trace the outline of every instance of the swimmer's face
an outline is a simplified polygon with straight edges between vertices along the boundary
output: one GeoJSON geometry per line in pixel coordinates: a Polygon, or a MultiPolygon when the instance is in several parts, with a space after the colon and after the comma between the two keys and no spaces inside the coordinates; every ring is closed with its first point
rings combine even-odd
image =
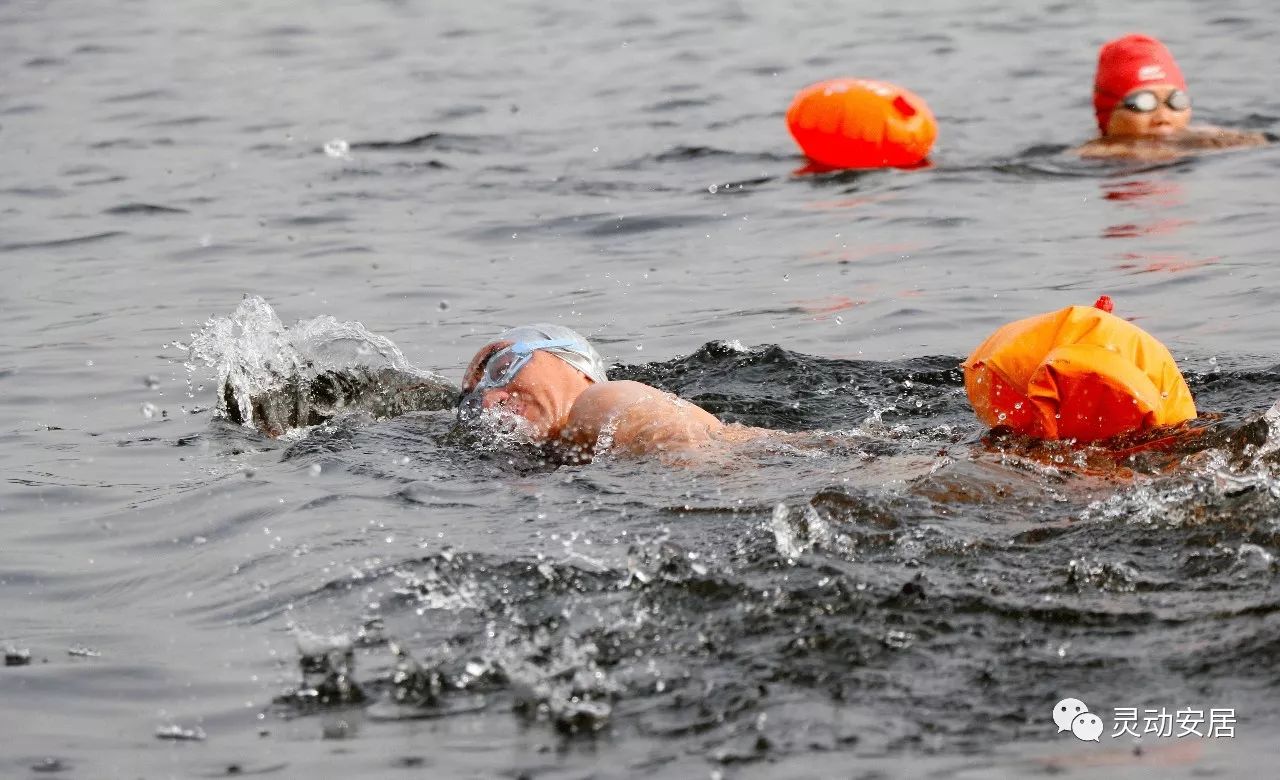
{"type": "Polygon", "coordinates": [[[1161,137],[1173,135],[1187,128],[1190,122],[1192,112],[1189,106],[1182,111],[1175,110],[1168,105],[1170,95],[1177,91],[1177,87],[1171,84],[1146,85],[1129,93],[1126,98],[1145,91],[1153,92],[1158,102],[1154,110],[1148,111],[1137,111],[1127,107],[1123,100],[1115,107],[1108,123],[1106,135],[1120,137],[1161,137]]]}
{"type": "MultiPolygon", "coordinates": [[[[535,351],[510,381],[499,387],[487,388],[463,403],[473,404],[486,411],[505,412],[521,418],[529,424],[523,428],[534,439],[545,439],[558,432],[576,397],[592,383],[584,374],[553,355],[543,351],[535,351]]],[[[488,363],[493,359],[505,360],[510,354],[499,354],[511,341],[498,341],[483,347],[472,359],[464,375],[462,389],[465,398],[473,392],[487,370],[491,374],[502,373],[488,363]]]]}

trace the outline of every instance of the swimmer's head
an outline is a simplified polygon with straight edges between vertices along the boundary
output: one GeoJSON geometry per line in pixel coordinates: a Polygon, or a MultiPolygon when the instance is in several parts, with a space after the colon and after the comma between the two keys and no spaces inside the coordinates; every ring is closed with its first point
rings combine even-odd
{"type": "Polygon", "coordinates": [[[592,383],[607,381],[605,365],[601,357],[585,338],[567,327],[547,324],[536,324],[508,329],[478,351],[464,373],[459,409],[460,419],[473,419],[486,409],[511,414],[529,423],[523,428],[536,439],[551,435],[567,415],[578,395],[592,383]]]}
{"type": "Polygon", "coordinates": [[[1186,128],[1191,118],[1190,102],[1184,77],[1172,55],[1162,42],[1150,37],[1132,34],[1105,43],[1100,50],[1093,98],[1096,117],[1102,136],[1131,137],[1169,135],[1186,128]]]}

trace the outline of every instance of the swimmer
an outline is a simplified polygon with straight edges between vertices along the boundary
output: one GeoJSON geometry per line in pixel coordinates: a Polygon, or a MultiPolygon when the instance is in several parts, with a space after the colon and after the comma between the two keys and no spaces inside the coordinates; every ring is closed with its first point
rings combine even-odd
{"type": "Polygon", "coordinates": [[[378,420],[414,412],[456,409],[460,422],[504,424],[530,443],[544,449],[550,461],[581,464],[602,453],[661,457],[671,462],[688,461],[697,449],[705,456],[714,446],[746,442],[779,432],[724,423],[697,405],[636,381],[608,381],[604,361],[584,337],[564,326],[540,324],[512,328],[498,335],[474,356],[464,374],[461,394],[447,382],[433,376],[387,368],[372,370],[359,366],[285,378],[269,390],[241,399],[229,382],[222,387],[220,408],[231,422],[253,426],[273,439],[299,428],[322,424],[342,414],[366,414],[378,420]]]}
{"type": "Polygon", "coordinates": [[[532,443],[546,446],[557,460],[582,463],[607,452],[634,456],[663,455],[680,458],[719,443],[738,443],[763,436],[770,431],[722,422],[699,406],[648,385],[631,380],[609,381],[600,354],[580,335],[565,326],[538,324],[507,329],[477,352],[464,373],[458,412],[461,421],[470,423],[486,414],[508,417],[532,443]]]}
{"type": "MultiPolygon", "coordinates": [[[[283,378],[268,390],[247,394],[225,382],[219,411],[232,422],[253,427],[273,438],[343,416],[358,415],[381,419],[417,412],[456,411],[460,431],[483,436],[514,432],[518,442],[534,445],[548,464],[581,464],[605,454],[633,458],[655,458],[669,465],[733,466],[742,454],[790,452],[837,452],[850,446],[846,435],[812,431],[791,432],[723,422],[695,404],[641,382],[608,379],[603,359],[583,336],[564,326],[540,324],[513,328],[499,334],[477,352],[463,374],[461,392],[444,379],[423,372],[384,368],[374,370],[357,365],[283,378]]],[[[869,479],[902,479],[929,471],[933,458],[914,456],[884,459],[885,468],[867,474],[869,479]]]]}
{"type": "Polygon", "coordinates": [[[1192,105],[1183,74],[1169,50],[1158,40],[1142,35],[1130,34],[1104,44],[1100,50],[1093,100],[1100,136],[1077,149],[1082,156],[1093,158],[1124,158],[1155,161],[1173,159],[1196,151],[1259,146],[1270,142],[1265,134],[1208,126],[1191,126],[1192,105]]]}

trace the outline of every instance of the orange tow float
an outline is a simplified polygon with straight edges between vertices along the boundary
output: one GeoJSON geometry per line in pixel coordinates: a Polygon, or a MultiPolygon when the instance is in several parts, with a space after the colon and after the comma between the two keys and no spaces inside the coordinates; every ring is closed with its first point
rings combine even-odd
{"type": "Polygon", "coordinates": [[[970,355],[963,365],[967,395],[978,417],[989,426],[1006,426],[1021,434],[1047,439],[1071,439],[1088,442],[1194,419],[1197,412],[1189,389],[1168,349],[1139,327],[1110,313],[1112,301],[1104,295],[1094,307],[1074,306],[1010,323],[997,330],[970,355]]]}
{"type": "Polygon", "coordinates": [[[796,95],[786,115],[788,129],[804,153],[815,162],[835,168],[911,167],[924,161],[937,135],[937,122],[924,100],[910,91],[886,82],[842,77],[807,86],[796,95]]]}

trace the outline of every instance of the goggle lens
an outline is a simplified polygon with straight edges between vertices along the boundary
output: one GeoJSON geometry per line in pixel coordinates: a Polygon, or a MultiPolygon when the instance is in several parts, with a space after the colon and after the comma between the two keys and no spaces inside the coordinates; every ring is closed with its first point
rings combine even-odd
{"type": "Polygon", "coordinates": [[[550,349],[576,347],[578,342],[566,339],[530,341],[514,343],[496,351],[488,358],[481,370],[478,382],[472,389],[464,391],[460,400],[460,408],[474,405],[485,390],[502,387],[512,382],[536,351],[550,349]]]}
{"type": "MultiPolygon", "coordinates": [[[[1123,106],[1128,110],[1139,113],[1148,113],[1156,110],[1161,102],[1156,94],[1149,90],[1142,90],[1126,96],[1123,101],[1123,106]]],[[[1165,100],[1164,104],[1174,111],[1184,111],[1190,108],[1190,99],[1188,94],[1181,90],[1173,90],[1165,100]]]]}
{"type": "Polygon", "coordinates": [[[518,369],[524,362],[508,349],[504,349],[495,354],[488,362],[484,374],[488,384],[495,386],[509,383],[518,369]]]}
{"type": "Polygon", "coordinates": [[[1175,111],[1181,111],[1189,109],[1191,104],[1189,95],[1182,91],[1178,90],[1171,93],[1167,99],[1165,104],[1171,109],[1175,111]]]}

